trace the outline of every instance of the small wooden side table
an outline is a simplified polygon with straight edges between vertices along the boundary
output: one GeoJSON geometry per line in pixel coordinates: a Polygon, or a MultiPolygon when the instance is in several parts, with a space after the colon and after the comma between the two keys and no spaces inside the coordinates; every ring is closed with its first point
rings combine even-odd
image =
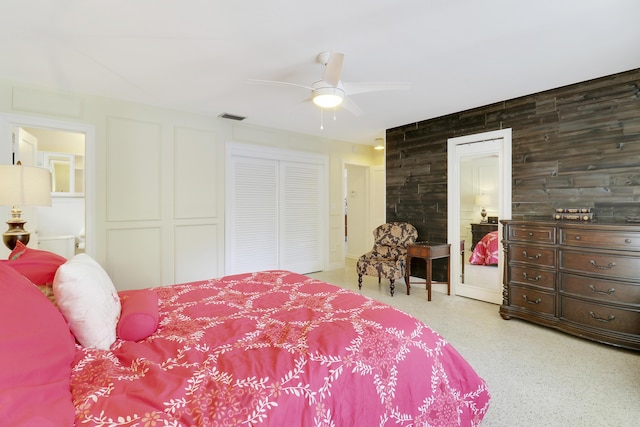
{"type": "Polygon", "coordinates": [[[410,295],[410,285],[411,263],[412,258],[420,258],[426,261],[426,288],[428,292],[428,301],[431,301],[432,279],[432,259],[447,258],[447,295],[450,295],[450,243],[425,242],[417,242],[407,245],[406,266],[406,276],[405,280],[407,287],[407,294],[410,295]]]}

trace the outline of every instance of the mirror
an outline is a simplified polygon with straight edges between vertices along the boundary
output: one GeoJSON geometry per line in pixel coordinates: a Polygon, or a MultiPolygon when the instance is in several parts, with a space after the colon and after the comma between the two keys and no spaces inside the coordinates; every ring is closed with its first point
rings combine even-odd
{"type": "Polygon", "coordinates": [[[498,221],[511,218],[511,173],[512,167],[511,128],[487,132],[448,139],[448,175],[447,179],[448,193],[448,241],[457,244],[465,240],[464,258],[452,257],[451,261],[453,284],[453,291],[457,295],[476,299],[500,305],[503,301],[502,285],[504,258],[500,242],[502,230],[498,221]],[[476,205],[477,195],[489,195],[489,199],[477,198],[482,202],[486,201],[487,222],[491,223],[489,217],[498,222],[498,266],[475,265],[462,261],[471,257],[471,247],[473,243],[472,224],[482,224],[482,206],[476,205]]]}
{"type": "Polygon", "coordinates": [[[59,153],[43,152],[43,167],[46,167],[50,170],[52,179],[52,193],[79,193],[75,183],[75,155],[64,153],[59,153]]]}
{"type": "Polygon", "coordinates": [[[481,154],[461,158],[460,163],[461,169],[460,202],[460,238],[465,241],[464,274],[461,282],[481,286],[495,283],[498,279],[498,224],[490,222],[486,219],[493,217],[498,217],[498,178],[498,156],[491,154],[481,154]],[[483,217],[482,213],[483,208],[486,212],[483,217]]]}

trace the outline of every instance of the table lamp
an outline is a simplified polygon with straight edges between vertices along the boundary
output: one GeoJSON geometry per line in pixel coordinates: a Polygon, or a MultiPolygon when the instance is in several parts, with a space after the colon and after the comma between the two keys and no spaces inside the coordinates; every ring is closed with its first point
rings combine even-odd
{"type": "Polygon", "coordinates": [[[487,213],[485,207],[489,204],[490,200],[489,196],[484,194],[480,194],[482,195],[477,195],[475,198],[475,205],[480,206],[482,207],[481,214],[482,220],[481,218],[481,223],[486,223],[487,221],[486,217],[487,213]]]}
{"type": "Polygon", "coordinates": [[[7,222],[9,227],[3,235],[3,243],[12,251],[19,240],[27,246],[30,238],[30,232],[24,229],[25,220],[21,218],[22,212],[20,206],[51,206],[51,175],[49,170],[42,167],[24,166],[19,162],[15,165],[0,165],[0,205],[12,206],[11,217],[7,222]]]}

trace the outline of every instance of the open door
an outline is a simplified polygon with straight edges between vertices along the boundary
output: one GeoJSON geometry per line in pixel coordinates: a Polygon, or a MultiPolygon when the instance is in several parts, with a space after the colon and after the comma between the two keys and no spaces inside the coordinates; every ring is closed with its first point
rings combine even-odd
{"type": "MultiPolygon", "coordinates": [[[[19,161],[26,166],[38,166],[37,162],[38,146],[38,139],[21,127],[14,127],[12,130],[12,136],[14,143],[13,159],[15,164],[19,161]]],[[[22,219],[26,220],[25,228],[30,232],[30,236],[28,246],[34,248],[38,248],[38,223],[37,208],[30,206],[20,206],[22,213],[22,219]]]]}

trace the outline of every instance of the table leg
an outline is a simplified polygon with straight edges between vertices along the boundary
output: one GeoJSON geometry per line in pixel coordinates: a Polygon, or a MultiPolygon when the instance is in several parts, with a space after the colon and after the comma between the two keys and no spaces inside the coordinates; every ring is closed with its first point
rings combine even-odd
{"type": "Polygon", "coordinates": [[[410,282],[411,262],[411,257],[407,257],[406,260],[406,275],[405,279],[407,290],[407,295],[410,295],[410,282]]]}
{"type": "Polygon", "coordinates": [[[431,258],[429,258],[426,263],[426,288],[428,292],[428,301],[431,301],[432,283],[432,262],[431,258]]]}
{"type": "Polygon", "coordinates": [[[450,282],[451,270],[451,266],[450,257],[451,256],[447,257],[447,295],[450,295],[450,288],[451,280],[450,282]]]}

